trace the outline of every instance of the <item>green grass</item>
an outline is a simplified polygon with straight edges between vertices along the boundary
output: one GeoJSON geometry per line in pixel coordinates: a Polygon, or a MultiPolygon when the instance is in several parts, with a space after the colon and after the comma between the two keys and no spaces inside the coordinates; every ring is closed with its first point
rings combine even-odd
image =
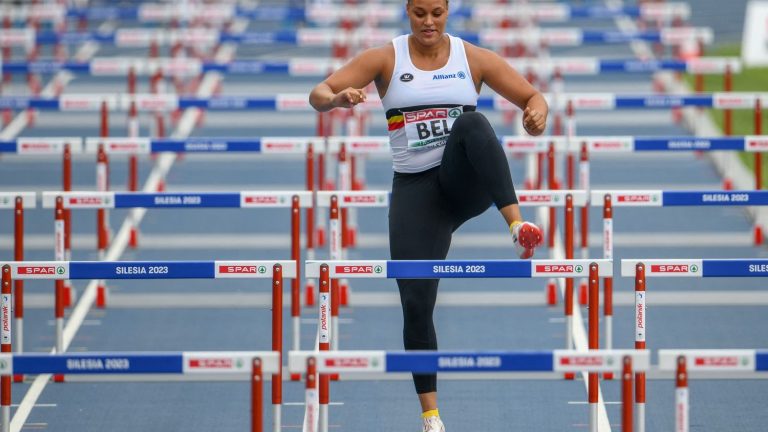
{"type": "MultiPolygon", "coordinates": [[[[733,75],[733,91],[741,92],[746,91],[753,91],[768,92],[768,68],[744,68],[741,73],[733,75]]],[[[750,110],[732,110],[732,134],[737,136],[742,135],[751,135],[755,133],[754,126],[754,112],[750,110]]],[[[719,75],[704,75],[704,92],[710,92],[723,91],[723,77],[719,75]]],[[[706,54],[707,56],[730,57],[740,57],[740,49],[738,45],[722,46],[706,54]]],[[[710,110],[709,114],[721,130],[723,130],[723,110],[710,110]]],[[[742,152],[739,157],[749,169],[753,171],[754,161],[754,156],[750,153],[742,152]]],[[[763,107],[762,119],[763,123],[763,134],[768,134],[768,107],[763,107]]],[[[768,185],[768,157],[763,157],[763,185],[768,185]]],[[[693,75],[686,75],[686,80],[693,90],[695,82],[693,75]]]]}

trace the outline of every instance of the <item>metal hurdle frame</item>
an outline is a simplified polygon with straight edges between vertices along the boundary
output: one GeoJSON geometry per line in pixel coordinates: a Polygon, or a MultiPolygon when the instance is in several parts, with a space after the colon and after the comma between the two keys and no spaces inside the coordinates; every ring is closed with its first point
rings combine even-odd
{"type": "MultiPolygon", "coordinates": [[[[231,260],[227,261],[67,261],[27,261],[2,263],[2,352],[11,352],[11,326],[10,314],[5,313],[10,307],[12,296],[10,287],[13,280],[56,280],[56,327],[57,331],[56,346],[54,352],[60,354],[64,352],[62,332],[63,328],[63,280],[72,279],[206,279],[235,278],[260,279],[272,279],[272,350],[282,354],[283,329],[282,325],[283,285],[284,278],[295,278],[299,272],[296,260],[250,261],[231,260]]],[[[273,376],[272,389],[272,400],[274,415],[274,431],[279,432],[281,428],[282,372],[281,366],[273,376]]],[[[8,406],[10,403],[10,377],[2,376],[2,387],[8,389],[8,406]]],[[[56,374],[57,381],[63,381],[63,375],[56,374]]]]}
{"type": "MultiPolygon", "coordinates": [[[[289,372],[305,374],[307,382],[306,399],[309,412],[314,412],[313,402],[317,393],[315,375],[319,374],[321,384],[319,418],[319,432],[328,432],[328,404],[323,405],[322,380],[330,374],[364,374],[369,377],[384,373],[434,373],[469,372],[473,373],[506,372],[512,373],[527,372],[545,372],[566,373],[587,372],[591,375],[608,372],[622,373],[622,423],[624,431],[632,431],[633,406],[632,401],[632,371],[644,371],[650,368],[650,354],[645,351],[621,350],[597,350],[591,351],[555,350],[551,351],[481,351],[477,352],[461,351],[452,352],[440,351],[427,352],[385,351],[342,351],[336,352],[290,351],[288,357],[289,372]]],[[[310,432],[315,432],[314,421],[310,421],[310,432]]],[[[597,431],[597,424],[590,423],[591,431],[597,431]]]]}
{"type": "MultiPolygon", "coordinates": [[[[319,351],[331,351],[335,329],[329,322],[328,314],[334,307],[334,297],[331,292],[332,281],[339,278],[403,278],[407,279],[466,278],[484,278],[589,277],[592,307],[589,319],[589,349],[599,349],[598,301],[599,279],[613,275],[612,260],[537,260],[528,261],[516,260],[418,260],[414,261],[380,260],[306,261],[305,272],[306,277],[319,278],[319,317],[318,321],[319,351]]],[[[322,414],[329,401],[330,376],[320,376],[319,388],[320,408],[320,418],[327,422],[327,415],[322,414]]],[[[598,385],[597,376],[589,376],[590,416],[596,428],[598,393],[598,385]]],[[[573,322],[566,317],[566,349],[573,349],[574,344],[572,334],[573,322]]]]}
{"type": "MultiPolygon", "coordinates": [[[[713,277],[768,277],[768,259],[621,259],[621,277],[635,277],[635,349],[646,350],[647,328],[646,293],[646,278],[661,277],[684,277],[688,278],[713,277]]],[[[636,373],[636,403],[638,411],[636,427],[638,432],[643,432],[645,428],[645,373],[636,373]]]]}
{"type": "MultiPolygon", "coordinates": [[[[141,374],[203,376],[212,381],[221,380],[234,376],[250,381],[250,431],[255,432],[264,431],[263,400],[263,383],[265,375],[281,372],[280,353],[273,351],[186,351],[181,352],[108,352],[45,354],[0,354],[0,373],[5,381],[12,374],[67,374],[90,375],[118,375],[141,374]]],[[[10,414],[11,402],[10,385],[2,389],[1,403],[2,421],[2,432],[10,432],[11,418],[10,414]]]]}
{"type": "Polygon", "coordinates": [[[690,404],[688,381],[691,374],[702,376],[713,373],[723,373],[735,375],[746,372],[768,372],[768,351],[764,350],[744,349],[704,349],[700,350],[690,349],[683,350],[671,349],[663,349],[658,351],[659,364],[657,368],[661,371],[674,371],[676,384],[675,399],[675,432],[689,432],[690,416],[689,412],[690,404]]]}

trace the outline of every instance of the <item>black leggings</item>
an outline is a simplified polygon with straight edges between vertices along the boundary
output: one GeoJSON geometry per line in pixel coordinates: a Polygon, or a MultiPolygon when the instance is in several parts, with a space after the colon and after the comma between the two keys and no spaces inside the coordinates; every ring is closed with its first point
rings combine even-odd
{"type": "MultiPolygon", "coordinates": [[[[494,203],[498,209],[517,202],[507,159],[494,131],[486,118],[478,112],[464,112],[454,123],[439,166],[416,174],[394,173],[389,218],[390,253],[393,260],[415,260],[419,259],[442,260],[446,258],[454,231],[466,221],[482,213],[494,203]]],[[[404,346],[406,350],[437,350],[437,340],[433,320],[433,312],[437,297],[438,279],[405,280],[397,279],[404,317],[404,346]]],[[[417,393],[436,392],[436,374],[413,376],[417,393]]]]}

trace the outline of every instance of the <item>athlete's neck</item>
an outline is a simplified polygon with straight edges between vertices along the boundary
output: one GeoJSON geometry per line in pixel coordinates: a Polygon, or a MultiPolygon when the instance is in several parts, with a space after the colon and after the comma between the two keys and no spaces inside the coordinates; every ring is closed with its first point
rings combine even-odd
{"type": "Polygon", "coordinates": [[[427,61],[436,60],[443,58],[450,52],[450,41],[448,35],[443,35],[438,43],[427,45],[420,43],[416,38],[411,35],[408,39],[409,49],[412,55],[416,54],[422,59],[427,61]]]}

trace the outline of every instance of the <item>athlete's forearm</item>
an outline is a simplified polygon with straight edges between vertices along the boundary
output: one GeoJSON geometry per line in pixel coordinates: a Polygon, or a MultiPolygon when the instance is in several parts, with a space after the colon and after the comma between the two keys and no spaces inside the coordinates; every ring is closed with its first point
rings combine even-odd
{"type": "Polygon", "coordinates": [[[529,99],[526,105],[526,107],[536,110],[540,113],[546,118],[548,114],[548,105],[546,101],[541,93],[537,92],[531,97],[529,99]]]}
{"type": "Polygon", "coordinates": [[[309,98],[310,103],[315,110],[322,112],[328,111],[335,108],[333,101],[334,101],[335,94],[329,86],[323,82],[320,82],[311,92],[309,98]]]}

